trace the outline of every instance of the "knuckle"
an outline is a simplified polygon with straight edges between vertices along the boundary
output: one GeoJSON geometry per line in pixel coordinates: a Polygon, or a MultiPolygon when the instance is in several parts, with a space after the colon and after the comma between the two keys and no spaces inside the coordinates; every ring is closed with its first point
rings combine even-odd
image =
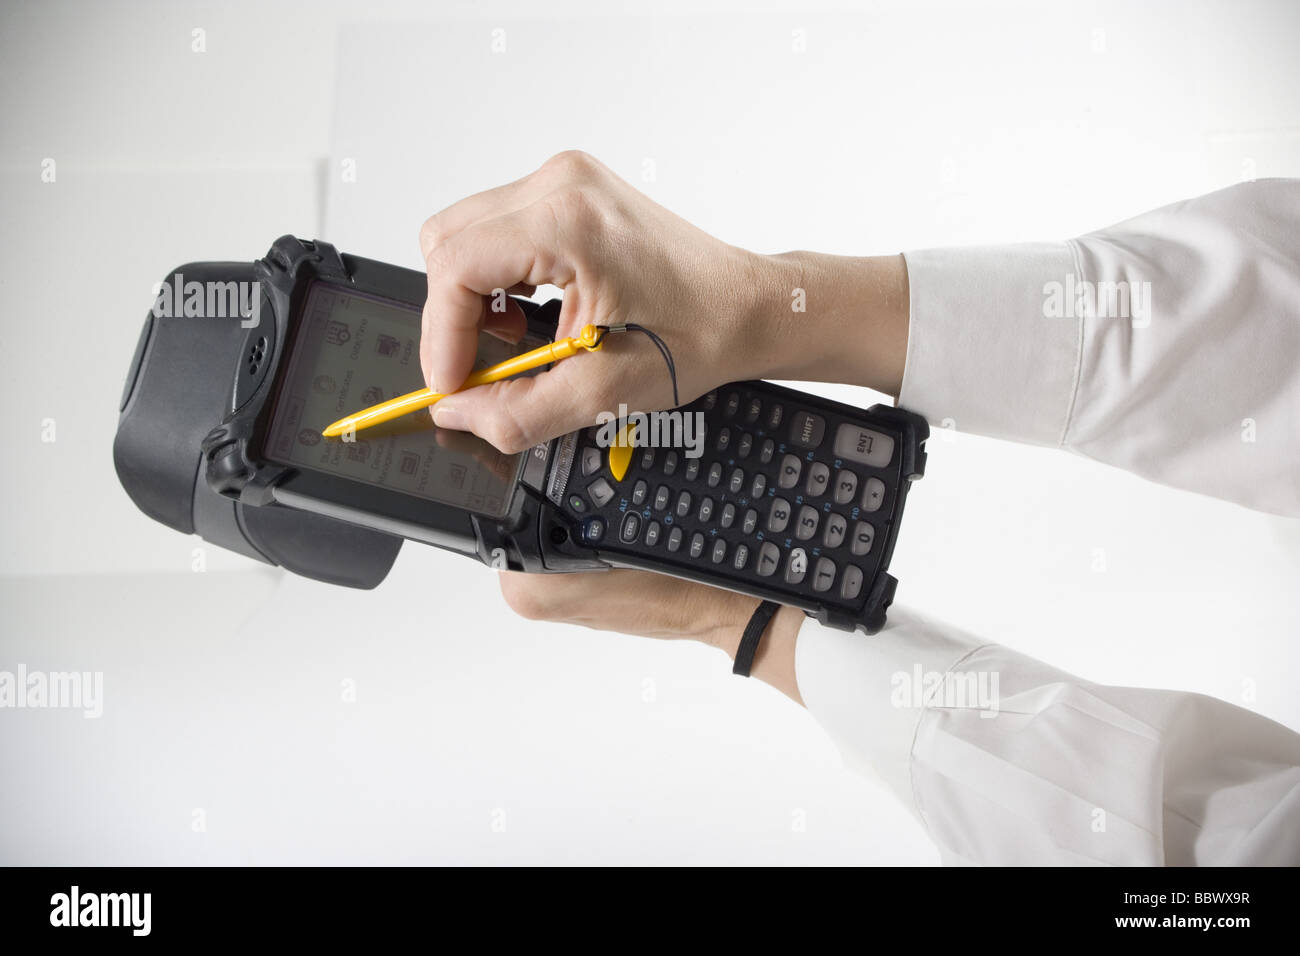
{"type": "Polygon", "coordinates": [[[419,245],[427,260],[430,253],[441,245],[443,240],[443,230],[440,224],[438,215],[434,215],[425,221],[422,225],[419,232],[419,245]]]}
{"type": "Polygon", "coordinates": [[[543,168],[549,173],[563,179],[575,181],[590,181],[599,173],[599,163],[589,154],[581,150],[572,149],[561,152],[548,159],[543,168]]]}
{"type": "Polygon", "coordinates": [[[430,277],[442,276],[450,273],[453,267],[453,261],[451,253],[447,245],[441,244],[427,250],[425,254],[425,261],[427,273],[430,277]]]}
{"type": "Polygon", "coordinates": [[[535,443],[522,415],[522,411],[526,404],[519,399],[519,389],[509,388],[502,388],[493,404],[495,413],[486,426],[484,437],[499,450],[506,454],[515,454],[525,451],[535,443]]]}

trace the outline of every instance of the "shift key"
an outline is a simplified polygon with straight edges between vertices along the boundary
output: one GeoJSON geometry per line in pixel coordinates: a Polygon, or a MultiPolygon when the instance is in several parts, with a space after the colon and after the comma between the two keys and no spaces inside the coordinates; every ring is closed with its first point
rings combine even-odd
{"type": "Polygon", "coordinates": [[[849,423],[839,425],[836,433],[833,453],[840,458],[873,467],[885,467],[891,461],[894,448],[894,439],[886,434],[849,423]]]}

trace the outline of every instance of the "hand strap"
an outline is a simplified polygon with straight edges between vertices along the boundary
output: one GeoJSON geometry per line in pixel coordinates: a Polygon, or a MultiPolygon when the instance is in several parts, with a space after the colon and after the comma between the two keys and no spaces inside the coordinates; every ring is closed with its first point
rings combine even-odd
{"type": "Polygon", "coordinates": [[[733,667],[733,674],[748,677],[764,632],[771,619],[781,606],[773,601],[763,601],[757,607],[746,626],[737,650],[733,667]]]}

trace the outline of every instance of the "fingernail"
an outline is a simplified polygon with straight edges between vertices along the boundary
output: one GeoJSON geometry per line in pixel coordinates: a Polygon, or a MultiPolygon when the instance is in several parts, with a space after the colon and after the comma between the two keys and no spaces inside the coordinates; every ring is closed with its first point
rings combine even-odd
{"type": "Polygon", "coordinates": [[[444,402],[439,402],[433,409],[433,419],[436,427],[456,430],[466,430],[465,418],[461,410],[444,402]]]}

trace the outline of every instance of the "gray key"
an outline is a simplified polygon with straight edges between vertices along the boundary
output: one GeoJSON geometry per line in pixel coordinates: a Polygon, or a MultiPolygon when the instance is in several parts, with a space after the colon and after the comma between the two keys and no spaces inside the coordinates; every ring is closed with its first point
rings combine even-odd
{"type": "Polygon", "coordinates": [[[891,460],[894,448],[894,439],[886,434],[849,423],[839,425],[836,433],[833,453],[840,458],[874,467],[885,467],[891,460]]]}
{"type": "Polygon", "coordinates": [[[833,561],[825,557],[820,557],[817,562],[813,578],[813,590],[820,592],[824,592],[830,589],[835,577],[836,567],[833,561]]]}
{"type": "Polygon", "coordinates": [[[624,518],[620,533],[621,540],[627,543],[635,542],[639,535],[641,522],[640,516],[634,512],[630,512],[624,518]]]}
{"type": "Polygon", "coordinates": [[[744,433],[739,441],[737,451],[737,457],[744,458],[751,452],[753,439],[749,433],[744,433]]]}
{"type": "Polygon", "coordinates": [[[835,477],[834,501],[838,504],[846,504],[853,500],[858,486],[858,478],[855,472],[844,470],[839,470],[835,477]]]}
{"type": "Polygon", "coordinates": [[[738,571],[742,571],[745,569],[749,555],[749,550],[748,546],[744,544],[739,544],[734,553],[732,562],[733,568],[738,571]]]}
{"type": "Polygon", "coordinates": [[[724,559],[726,555],[726,543],[724,539],[719,538],[714,541],[711,553],[711,561],[716,564],[721,563],[724,559]]]}
{"type": "Polygon", "coordinates": [[[719,432],[717,440],[716,447],[719,452],[725,452],[730,445],[731,431],[729,427],[723,427],[719,432]]]}
{"type": "Polygon", "coordinates": [[[775,498],[772,502],[767,523],[767,531],[774,533],[781,533],[787,528],[791,514],[791,506],[787,500],[780,498],[775,498]]]}
{"type": "Polygon", "coordinates": [[[642,452],[641,463],[642,470],[648,470],[652,468],[655,460],[655,450],[652,448],[647,448],[642,452]]]}
{"type": "Polygon", "coordinates": [[[778,480],[779,487],[783,489],[793,488],[798,482],[802,467],[802,461],[794,455],[788,454],[782,458],[778,480]]]}
{"type": "Polygon", "coordinates": [[[814,449],[820,446],[824,436],[826,423],[824,418],[806,411],[799,411],[792,416],[789,437],[791,443],[807,449],[814,449]]]}
{"type": "Polygon", "coordinates": [[[698,520],[702,522],[709,522],[712,517],[714,506],[713,500],[706,496],[700,503],[698,514],[698,520]]]}
{"type": "Polygon", "coordinates": [[[645,480],[637,480],[634,486],[631,500],[633,505],[640,506],[644,504],[648,494],[648,486],[645,480]]]}
{"type": "Polygon", "coordinates": [[[652,547],[657,545],[660,535],[661,526],[658,522],[650,521],[647,525],[644,541],[646,545],[652,547]]]}
{"type": "Polygon", "coordinates": [[[847,524],[846,519],[841,515],[833,513],[828,516],[823,538],[824,545],[828,548],[838,547],[844,540],[847,524]]]}
{"type": "Polygon", "coordinates": [[[681,491],[677,500],[676,511],[678,517],[685,517],[691,511],[692,498],[689,491],[681,491]]]}
{"type": "Polygon", "coordinates": [[[667,476],[672,476],[678,467],[679,457],[677,451],[669,451],[665,458],[663,473],[667,476]]]}
{"type": "Polygon", "coordinates": [[[587,447],[582,450],[581,466],[583,476],[589,476],[601,470],[602,463],[602,457],[600,452],[597,448],[591,447],[587,447]]]}
{"type": "Polygon", "coordinates": [[[796,537],[801,540],[810,540],[816,532],[819,521],[819,515],[815,508],[805,505],[800,510],[795,530],[796,537]]]}
{"type": "Polygon", "coordinates": [[[685,479],[693,481],[698,477],[700,466],[700,458],[692,458],[688,460],[685,473],[685,479]]]}
{"type": "Polygon", "coordinates": [[[761,498],[766,489],[767,478],[763,473],[757,473],[754,478],[751,487],[751,497],[756,498],[761,498]]]}
{"type": "Polygon", "coordinates": [[[714,462],[711,465],[707,475],[707,483],[708,487],[717,487],[721,481],[723,468],[720,462],[714,462]]]}
{"type": "Polygon", "coordinates": [[[842,598],[850,600],[856,598],[861,591],[863,583],[863,573],[861,569],[849,564],[845,568],[840,589],[840,594],[842,598]]]}
{"type": "Polygon", "coordinates": [[[746,407],[745,421],[748,423],[756,422],[761,412],[761,401],[756,398],[751,398],[746,407]]]}
{"type": "Polygon", "coordinates": [[[765,577],[771,576],[776,570],[779,564],[780,554],[779,548],[773,542],[764,542],[760,548],[756,568],[758,575],[765,577]]]}
{"type": "Polygon", "coordinates": [[[653,506],[656,510],[663,511],[668,507],[670,496],[670,491],[666,485],[659,485],[656,491],[653,506]]]}
{"type": "Polygon", "coordinates": [[[692,536],[689,549],[689,554],[691,558],[698,558],[703,553],[704,545],[704,538],[703,534],[697,532],[692,536]]]}
{"type": "Polygon", "coordinates": [[[760,462],[765,465],[772,460],[775,448],[775,442],[771,439],[765,439],[760,448],[760,462]]]}
{"type": "Polygon", "coordinates": [[[808,557],[803,548],[794,548],[790,553],[785,572],[785,582],[792,584],[800,584],[804,578],[808,567],[808,557]]]}
{"type": "Polygon", "coordinates": [[[724,505],[721,513],[719,522],[721,527],[725,529],[730,528],[734,522],[736,511],[734,504],[729,502],[724,505]]]}
{"type": "Polygon", "coordinates": [[[779,404],[771,406],[767,421],[767,426],[769,430],[774,430],[780,426],[784,416],[784,408],[779,404]]]}
{"type": "Polygon", "coordinates": [[[743,470],[739,468],[735,468],[730,476],[728,486],[730,492],[734,494],[739,493],[744,483],[744,474],[743,470]]]}
{"type": "Polygon", "coordinates": [[[753,534],[757,528],[758,518],[758,512],[753,509],[747,509],[743,519],[742,529],[745,534],[753,534]]]}
{"type": "Polygon", "coordinates": [[[825,491],[829,482],[830,471],[828,466],[821,462],[814,462],[809,469],[806,486],[807,495],[814,497],[822,495],[825,491]]]}
{"type": "Polygon", "coordinates": [[[681,547],[684,535],[681,527],[675,526],[671,528],[668,536],[667,547],[668,551],[674,553],[678,551],[681,547]]]}
{"type": "Polygon", "coordinates": [[[851,546],[851,553],[856,556],[866,555],[870,551],[874,538],[874,528],[869,522],[859,521],[855,524],[851,546]]]}
{"type": "Polygon", "coordinates": [[[614,497],[615,493],[613,488],[607,480],[603,478],[599,478],[588,486],[587,491],[589,495],[596,507],[602,507],[610,501],[614,497]]]}
{"type": "Polygon", "coordinates": [[[865,482],[861,506],[864,512],[875,512],[880,508],[883,502],[885,493],[885,485],[880,479],[872,477],[865,482]]]}
{"type": "Polygon", "coordinates": [[[737,412],[739,407],[740,399],[738,393],[732,392],[727,395],[726,402],[724,408],[724,413],[726,417],[733,417],[737,412]]]}
{"type": "Polygon", "coordinates": [[[707,393],[703,400],[703,406],[705,411],[711,411],[715,406],[718,398],[716,390],[707,393]]]}

